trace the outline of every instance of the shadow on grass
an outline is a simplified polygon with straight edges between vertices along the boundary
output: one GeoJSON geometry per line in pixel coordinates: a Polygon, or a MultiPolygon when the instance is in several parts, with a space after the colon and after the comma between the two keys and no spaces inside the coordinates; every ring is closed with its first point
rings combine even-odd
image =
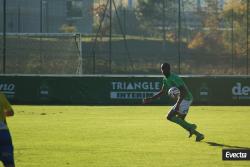
{"type": "Polygon", "coordinates": [[[206,142],[204,143],[206,143],[210,146],[217,147],[223,147],[237,149],[250,149],[250,147],[237,146],[224,144],[214,142],[208,141],[206,142]]]}

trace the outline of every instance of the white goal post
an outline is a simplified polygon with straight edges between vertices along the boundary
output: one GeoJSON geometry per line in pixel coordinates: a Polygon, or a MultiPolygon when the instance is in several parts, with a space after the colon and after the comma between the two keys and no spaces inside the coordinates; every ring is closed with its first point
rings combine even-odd
{"type": "MultiPolygon", "coordinates": [[[[83,74],[83,66],[82,41],[82,35],[79,33],[6,33],[6,59],[7,73],[12,73],[45,74],[75,74],[79,75],[83,74]],[[17,69],[18,71],[14,70],[17,69]]],[[[3,46],[3,34],[0,34],[0,51],[3,46]]]]}

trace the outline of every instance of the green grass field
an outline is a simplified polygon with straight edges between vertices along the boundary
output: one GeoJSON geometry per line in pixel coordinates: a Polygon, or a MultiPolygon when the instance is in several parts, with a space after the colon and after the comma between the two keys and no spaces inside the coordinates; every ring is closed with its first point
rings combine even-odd
{"type": "Polygon", "coordinates": [[[222,148],[250,148],[250,107],[233,107],[191,106],[187,120],[198,125],[198,129],[205,134],[206,138],[203,142],[196,143],[194,137],[189,140],[187,132],[180,127],[173,123],[166,121],[165,116],[170,107],[158,106],[60,106],[14,106],[16,114],[13,118],[8,118],[9,127],[11,131],[15,149],[15,159],[17,167],[126,167],[175,167],[179,166],[198,167],[230,167],[232,166],[239,167],[243,166],[250,167],[250,161],[222,161],[222,148]]]}

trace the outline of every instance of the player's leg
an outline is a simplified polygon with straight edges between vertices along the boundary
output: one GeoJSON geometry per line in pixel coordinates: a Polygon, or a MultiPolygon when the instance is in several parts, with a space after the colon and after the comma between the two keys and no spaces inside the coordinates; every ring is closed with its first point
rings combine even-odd
{"type": "MultiPolygon", "coordinates": [[[[189,110],[190,104],[191,106],[192,101],[183,100],[180,105],[179,111],[177,111],[178,115],[184,119],[185,119],[186,116],[189,110]]],[[[188,130],[189,132],[189,136],[190,138],[193,134],[196,135],[196,141],[200,141],[200,140],[204,139],[204,135],[199,132],[195,129],[198,127],[194,124],[189,123],[191,126],[190,130],[188,130]]]]}
{"type": "MultiPolygon", "coordinates": [[[[192,132],[198,127],[194,124],[190,124],[192,125],[192,130],[188,130],[189,134],[189,138],[191,138],[194,133],[192,132]]],[[[185,120],[185,119],[187,115],[188,114],[182,114],[178,113],[177,116],[182,119],[185,120]]]]}
{"type": "Polygon", "coordinates": [[[190,131],[192,128],[192,124],[190,124],[183,119],[177,116],[178,114],[176,110],[175,111],[175,106],[173,106],[171,110],[169,112],[166,117],[168,120],[173,122],[179,125],[188,131],[190,131]]]}
{"type": "Polygon", "coordinates": [[[13,147],[11,137],[9,131],[10,130],[0,130],[0,139],[1,137],[0,144],[0,160],[3,162],[4,166],[5,167],[15,167],[14,160],[13,151],[13,147]]]}
{"type": "MultiPolygon", "coordinates": [[[[192,132],[198,127],[194,124],[190,124],[192,125],[192,129],[191,127],[192,130],[188,130],[189,134],[189,138],[191,138],[194,133],[192,132]]],[[[182,114],[178,113],[177,116],[181,119],[185,120],[185,119],[187,115],[188,114],[182,114]]]]}
{"type": "Polygon", "coordinates": [[[185,119],[187,115],[188,114],[178,114],[177,116],[182,119],[185,120],[185,119]]]}

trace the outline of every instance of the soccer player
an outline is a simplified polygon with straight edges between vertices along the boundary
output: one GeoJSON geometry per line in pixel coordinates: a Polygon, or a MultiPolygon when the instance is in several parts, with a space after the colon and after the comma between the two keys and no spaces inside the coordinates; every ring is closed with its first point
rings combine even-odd
{"type": "Polygon", "coordinates": [[[13,150],[12,140],[10,134],[8,127],[7,128],[6,116],[13,116],[14,114],[14,112],[10,104],[3,93],[0,92],[0,160],[3,163],[4,167],[15,167],[14,161],[13,150]]]}
{"type": "Polygon", "coordinates": [[[169,88],[173,87],[177,87],[180,91],[180,95],[179,95],[175,105],[173,106],[169,112],[166,117],[169,121],[171,121],[179,125],[183,128],[189,132],[189,137],[190,137],[194,134],[196,137],[196,141],[200,141],[204,139],[204,135],[200,133],[196,130],[197,126],[194,124],[188,123],[185,119],[186,116],[193,99],[192,95],[188,88],[182,79],[178,76],[170,71],[170,65],[167,63],[163,63],[161,66],[161,71],[164,76],[163,81],[163,85],[161,89],[158,93],[151,97],[143,99],[143,103],[146,104],[151,102],[151,101],[160,97],[167,92],[169,88]]]}

